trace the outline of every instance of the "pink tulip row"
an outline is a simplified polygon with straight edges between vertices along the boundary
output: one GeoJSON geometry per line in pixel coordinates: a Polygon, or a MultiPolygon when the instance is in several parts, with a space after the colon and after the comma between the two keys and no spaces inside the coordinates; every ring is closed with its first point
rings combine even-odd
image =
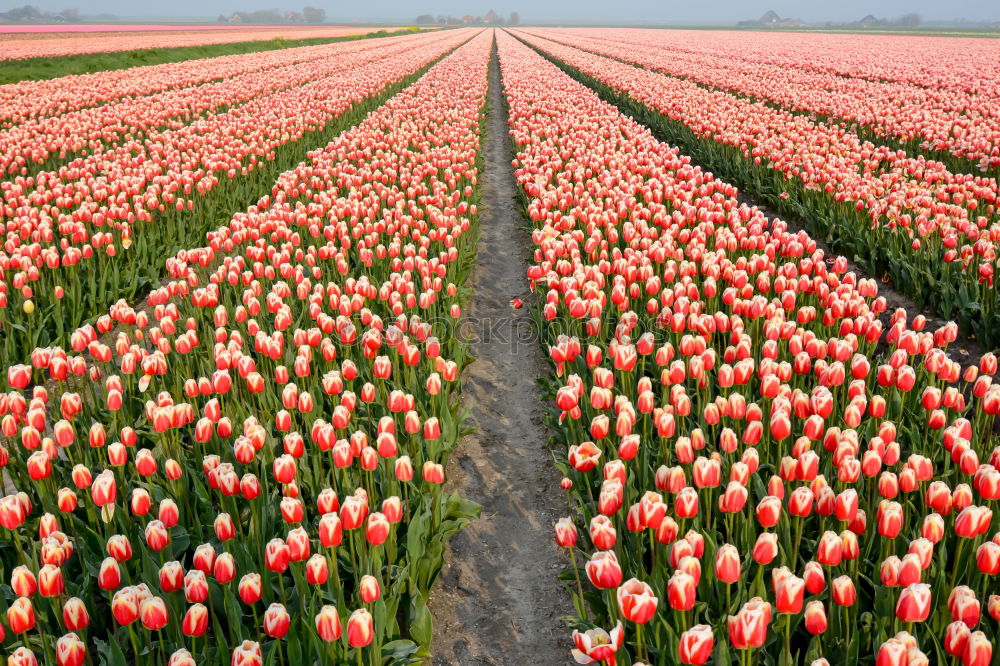
{"type": "Polygon", "coordinates": [[[988,322],[996,310],[993,284],[1000,231],[996,207],[1000,190],[994,179],[951,172],[942,164],[864,141],[849,131],[785,111],[757,104],[722,91],[708,90],[693,83],[626,64],[525,33],[517,33],[527,41],[673,121],[681,123],[698,137],[740,151],[747,167],[765,167],[802,191],[796,197],[811,196],[825,202],[827,210],[844,203],[865,214],[866,222],[844,222],[855,225],[844,234],[863,238],[868,252],[877,253],[893,247],[896,260],[909,261],[949,287],[962,282],[988,322]]]}
{"type": "Polygon", "coordinates": [[[28,363],[7,368],[9,392],[0,396],[0,459],[14,492],[0,500],[0,525],[15,547],[0,552],[16,600],[0,600],[0,636],[14,666],[79,666],[84,663],[215,664],[311,663],[406,664],[425,654],[431,640],[427,593],[441,565],[446,538],[469,519],[473,508],[442,491],[443,467],[463,420],[456,396],[464,351],[451,333],[474,247],[480,132],[492,38],[484,31],[427,71],[420,79],[277,181],[271,194],[208,236],[209,245],[185,250],[165,261],[171,278],[138,309],[123,303],[73,334],[71,349],[37,348],[28,363]]]}
{"type": "Polygon", "coordinates": [[[125,138],[138,138],[151,131],[181,129],[194,121],[321,79],[332,77],[347,69],[354,69],[366,62],[395,57],[428,40],[422,36],[409,36],[370,42],[354,42],[327,47],[325,56],[236,75],[231,77],[139,97],[128,97],[102,105],[25,122],[0,132],[0,173],[27,175],[30,166],[47,163],[52,158],[63,160],[69,155],[104,152],[113,148],[125,138]]]}
{"type": "Polygon", "coordinates": [[[471,30],[423,34],[402,53],[380,47],[349,54],[339,61],[343,72],[269,95],[177,128],[153,131],[46,173],[0,182],[0,217],[11,231],[0,254],[0,315],[7,340],[28,339],[40,329],[79,323],[78,303],[112,303],[121,286],[114,276],[127,269],[134,275],[144,274],[150,261],[158,265],[163,253],[186,245],[211,223],[211,213],[200,223],[183,219],[195,214],[195,205],[203,200],[231,211],[234,200],[246,205],[239,179],[276,160],[283,148],[315,132],[323,132],[334,120],[434,61],[473,35],[471,30]],[[156,218],[172,222],[163,228],[149,224],[156,218]],[[217,187],[225,180],[236,181],[224,188],[217,187]],[[10,314],[13,305],[25,311],[10,314]]]}
{"type": "Polygon", "coordinates": [[[131,32],[166,32],[187,31],[191,32],[206,31],[225,31],[230,30],[245,31],[266,28],[274,29],[291,28],[295,30],[295,26],[248,26],[240,24],[227,24],[223,25],[215,24],[202,25],[168,24],[80,24],[64,23],[62,24],[6,24],[0,25],[0,35],[37,35],[54,36],[60,34],[110,33],[131,32]]]}
{"type": "Polygon", "coordinates": [[[873,81],[901,82],[928,88],[995,96],[1000,95],[1000,77],[995,66],[999,45],[993,40],[978,38],[841,34],[730,31],[636,30],[637,34],[652,36],[663,34],[677,50],[693,54],[719,54],[737,63],[756,62],[873,81]]]}
{"type": "MultiPolygon", "coordinates": [[[[802,69],[791,63],[772,64],[767,62],[738,60],[713,52],[688,53],[670,41],[671,34],[628,30],[598,31],[589,29],[548,31],[545,35],[562,43],[730,92],[777,104],[799,113],[818,114],[864,126],[878,135],[906,142],[917,142],[922,150],[946,153],[970,161],[969,168],[986,171],[1000,168],[1000,97],[994,94],[976,94],[926,87],[898,81],[876,81],[802,69]]],[[[844,36],[846,49],[853,38],[844,36]]]]}
{"type": "Polygon", "coordinates": [[[19,60],[35,58],[46,58],[158,48],[176,48],[279,39],[300,39],[333,38],[370,32],[375,29],[337,26],[307,27],[276,26],[267,28],[245,28],[241,30],[200,30],[146,31],[78,34],[58,37],[43,33],[14,37],[0,32],[0,60],[19,60]]]}
{"type": "Polygon", "coordinates": [[[35,81],[26,81],[0,86],[0,126],[5,128],[29,121],[111,103],[125,98],[146,96],[175,89],[189,87],[331,56],[340,53],[352,53],[370,46],[371,42],[363,40],[357,42],[349,42],[274,50],[107,71],[35,81]]]}
{"type": "Polygon", "coordinates": [[[533,287],[558,389],[553,396],[558,436],[566,447],[562,488],[569,496],[573,514],[556,524],[556,541],[570,553],[576,613],[573,655],[579,663],[854,663],[871,654],[880,666],[919,666],[958,658],[966,666],[988,666],[999,619],[1000,535],[992,508],[1000,497],[1000,452],[989,439],[1000,404],[995,355],[965,369],[948,357],[956,325],[925,332],[923,318],[896,311],[883,326],[886,303],[875,281],[847,272],[844,257],[826,258],[809,236],[738,202],[736,189],[714,178],[506,32],[497,40],[515,150],[515,172],[533,228],[534,256],[527,275],[533,287]]]}

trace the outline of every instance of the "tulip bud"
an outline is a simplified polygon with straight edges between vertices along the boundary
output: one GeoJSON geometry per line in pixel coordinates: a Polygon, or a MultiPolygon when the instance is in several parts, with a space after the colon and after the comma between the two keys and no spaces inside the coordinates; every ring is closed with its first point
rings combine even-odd
{"type": "Polygon", "coordinates": [[[7,608],[7,625],[14,634],[23,634],[35,627],[35,612],[30,600],[25,597],[19,597],[7,608]]]}
{"type": "Polygon", "coordinates": [[[752,552],[753,559],[760,565],[765,566],[773,561],[778,554],[777,538],[777,534],[764,532],[759,535],[752,552]]]}
{"type": "Polygon", "coordinates": [[[682,633],[678,645],[678,657],[681,663],[701,666],[707,662],[712,653],[714,645],[714,636],[710,625],[699,624],[682,633]]]}
{"type": "Polygon", "coordinates": [[[232,651],[231,666],[262,666],[263,661],[261,649],[259,643],[252,641],[246,640],[232,651]]]}
{"type": "Polygon", "coordinates": [[[275,602],[270,605],[264,614],[263,625],[264,631],[269,637],[279,639],[284,638],[289,629],[291,620],[290,616],[283,604],[275,602]]]}
{"type": "Polygon", "coordinates": [[[856,603],[857,595],[853,580],[848,576],[844,575],[836,578],[831,582],[832,599],[835,604],[845,607],[851,607],[856,603]]]}
{"type": "Polygon", "coordinates": [[[616,555],[614,551],[603,551],[594,554],[585,566],[586,572],[591,583],[599,589],[613,589],[618,587],[622,580],[622,571],[616,555]]]}
{"type": "Polygon", "coordinates": [[[693,607],[696,600],[696,586],[694,578],[685,571],[677,570],[670,578],[667,585],[668,601],[672,609],[676,610],[685,611],[689,610],[693,607]]]}
{"type": "Polygon", "coordinates": [[[975,631],[970,636],[967,643],[962,658],[963,666],[988,666],[992,663],[993,649],[990,641],[982,631],[975,631]]]}
{"type": "Polygon", "coordinates": [[[354,611],[349,618],[347,626],[347,632],[349,645],[354,648],[361,648],[366,646],[371,643],[374,631],[373,624],[373,619],[368,610],[363,607],[354,611]]]}
{"type": "Polygon", "coordinates": [[[182,632],[185,636],[192,637],[199,637],[203,635],[207,629],[209,618],[207,608],[200,603],[196,603],[189,607],[182,621],[182,632]]]}
{"type": "Polygon", "coordinates": [[[262,595],[262,580],[260,574],[256,573],[248,573],[243,576],[238,585],[238,594],[245,605],[252,605],[259,601],[262,595]]]}
{"type": "Polygon", "coordinates": [[[720,547],[716,553],[715,566],[715,573],[717,578],[722,582],[728,584],[732,584],[739,580],[741,573],[741,563],[739,553],[736,547],[731,544],[725,544],[720,547]]]}
{"type": "Polygon", "coordinates": [[[90,622],[89,614],[83,601],[77,597],[72,597],[67,600],[63,606],[63,618],[65,626],[71,631],[77,631],[85,629],[89,626],[90,622]]]}
{"type": "Polygon", "coordinates": [[[51,564],[46,564],[39,570],[38,579],[38,591],[42,597],[49,598],[60,596],[63,592],[65,588],[64,579],[60,568],[51,564]]]}
{"type": "Polygon", "coordinates": [[[287,570],[290,562],[290,552],[289,547],[281,538],[276,538],[269,541],[265,548],[265,564],[268,570],[280,574],[287,570]]]}
{"type": "Polygon", "coordinates": [[[340,618],[336,607],[329,605],[323,605],[315,618],[315,624],[317,633],[323,641],[329,642],[339,640],[342,634],[342,630],[340,618]]]}
{"type": "Polygon", "coordinates": [[[112,599],[112,614],[119,625],[124,626],[130,625],[139,618],[139,600],[134,587],[125,587],[117,591],[112,599]]]}
{"type": "Polygon", "coordinates": [[[183,648],[181,648],[174,652],[169,659],[167,666],[197,666],[196,662],[189,651],[183,648]]]}
{"type": "Polygon", "coordinates": [[[328,578],[328,566],[326,558],[322,555],[318,553],[311,556],[306,563],[306,578],[308,583],[314,585],[320,585],[325,583],[328,578]]]}
{"type": "Polygon", "coordinates": [[[817,600],[813,600],[806,604],[804,621],[807,631],[814,636],[824,633],[828,627],[828,623],[825,608],[822,602],[817,600]]]}
{"type": "Polygon", "coordinates": [[[955,621],[947,626],[943,642],[943,647],[948,654],[954,657],[961,657],[964,653],[968,642],[971,635],[971,631],[965,623],[960,621],[955,621]]]}
{"type": "Polygon", "coordinates": [[[646,624],[651,620],[657,608],[658,600],[654,595],[652,588],[647,584],[634,578],[619,587],[616,594],[619,608],[623,618],[636,624],[646,624]]]}
{"type": "Polygon", "coordinates": [[[930,612],[931,600],[931,588],[929,584],[923,583],[916,583],[903,588],[897,601],[895,613],[898,619],[903,622],[922,622],[926,620],[930,612]]]}

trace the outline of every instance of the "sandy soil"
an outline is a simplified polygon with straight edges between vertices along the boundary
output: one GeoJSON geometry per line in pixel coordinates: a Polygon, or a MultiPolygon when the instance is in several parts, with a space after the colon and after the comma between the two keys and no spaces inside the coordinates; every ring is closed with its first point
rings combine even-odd
{"type": "Polygon", "coordinates": [[[571,664],[569,635],[558,618],[572,613],[570,600],[556,576],[566,563],[554,542],[552,526],[565,509],[550,451],[546,445],[549,435],[541,421],[542,407],[535,380],[549,371],[537,341],[529,333],[532,323],[526,308],[515,312],[508,303],[514,296],[526,297],[525,258],[530,256],[530,237],[520,228],[524,222],[516,205],[507,118],[501,102],[499,68],[495,56],[490,69],[489,117],[485,151],[484,196],[476,272],[473,277],[475,293],[466,314],[474,361],[463,377],[464,399],[472,410],[476,432],[460,441],[447,470],[449,488],[485,506],[481,517],[452,538],[441,579],[437,583],[430,603],[434,618],[433,665],[571,664]]]}

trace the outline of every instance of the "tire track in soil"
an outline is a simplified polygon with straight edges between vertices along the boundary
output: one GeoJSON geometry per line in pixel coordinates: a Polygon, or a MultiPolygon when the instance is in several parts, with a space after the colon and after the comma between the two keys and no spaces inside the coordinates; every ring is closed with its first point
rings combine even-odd
{"type": "Polygon", "coordinates": [[[554,541],[552,525],[564,512],[558,474],[552,462],[536,379],[550,371],[534,334],[528,309],[512,310],[510,300],[527,292],[525,272],[531,244],[516,203],[507,114],[503,105],[498,58],[494,51],[489,70],[490,85],[478,254],[472,281],[474,294],[467,309],[466,331],[474,333],[469,352],[476,358],[463,375],[463,393],[477,431],[463,438],[449,460],[446,488],[483,505],[483,514],[451,539],[445,559],[446,565],[430,599],[434,625],[432,665],[571,664],[569,636],[559,618],[571,614],[571,603],[557,576],[566,563],[554,541]]]}

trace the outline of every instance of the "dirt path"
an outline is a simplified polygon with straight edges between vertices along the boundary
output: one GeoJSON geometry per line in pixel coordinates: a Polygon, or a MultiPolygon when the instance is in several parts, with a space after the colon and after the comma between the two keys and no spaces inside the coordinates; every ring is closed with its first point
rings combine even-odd
{"type": "Polygon", "coordinates": [[[483,505],[482,516],[451,539],[446,565],[430,601],[434,617],[433,666],[571,664],[569,635],[558,618],[571,614],[571,602],[556,577],[564,562],[554,543],[552,526],[565,509],[547,442],[549,434],[541,422],[542,407],[535,380],[549,371],[532,331],[528,310],[512,311],[508,301],[527,292],[524,261],[530,254],[530,242],[514,200],[515,189],[506,112],[502,106],[499,67],[495,55],[490,68],[489,116],[485,152],[481,228],[476,271],[473,277],[475,294],[468,309],[465,333],[472,333],[471,352],[477,359],[463,375],[464,398],[471,408],[477,432],[463,439],[451,458],[447,472],[449,488],[483,505]]]}

